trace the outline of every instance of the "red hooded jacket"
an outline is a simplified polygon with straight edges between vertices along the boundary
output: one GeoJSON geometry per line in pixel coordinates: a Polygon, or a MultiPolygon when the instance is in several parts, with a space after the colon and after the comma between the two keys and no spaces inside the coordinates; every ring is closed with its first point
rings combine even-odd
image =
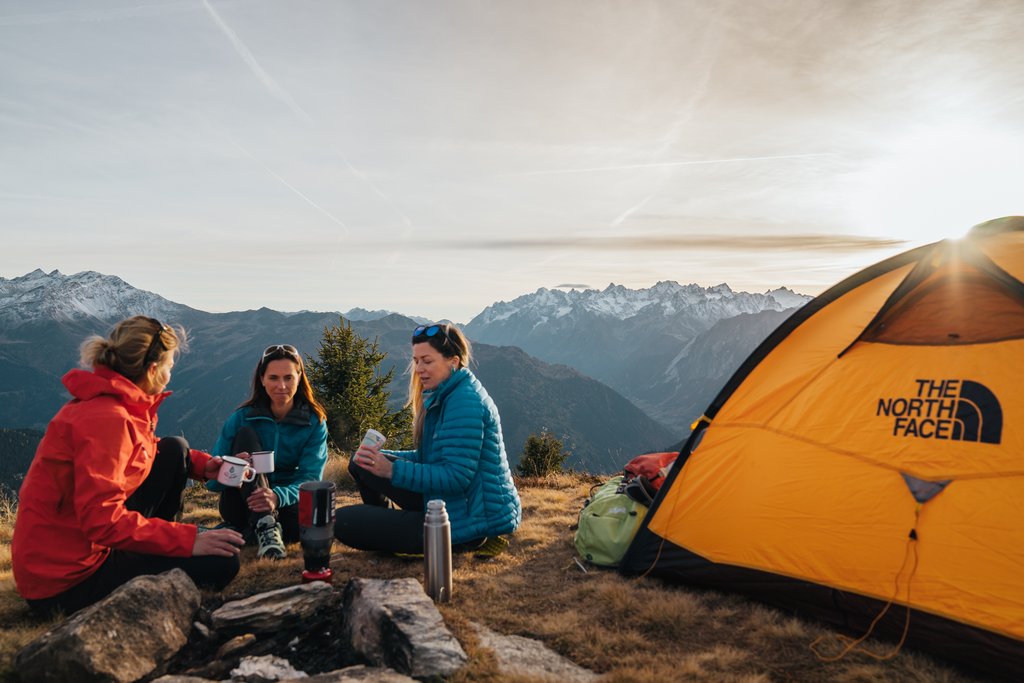
{"type": "MultiPolygon", "coordinates": [[[[12,566],[17,589],[25,599],[41,599],[54,596],[85,580],[102,565],[112,548],[155,555],[190,557],[197,532],[196,526],[146,518],[125,508],[125,500],[138,488],[150,472],[155,457],[157,409],[168,393],[149,395],[125,377],[105,367],[97,366],[94,371],[72,370],[62,380],[73,397],[51,420],[21,487],[12,546],[12,566]]],[[[210,456],[199,451],[191,451],[192,476],[204,480],[203,470],[210,456]]]]}

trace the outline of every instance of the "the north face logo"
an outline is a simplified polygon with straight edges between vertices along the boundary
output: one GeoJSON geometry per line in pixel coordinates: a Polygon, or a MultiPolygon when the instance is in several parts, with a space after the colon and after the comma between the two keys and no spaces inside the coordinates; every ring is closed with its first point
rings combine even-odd
{"type": "Polygon", "coordinates": [[[950,379],[941,380],[917,379],[910,396],[879,398],[875,416],[892,418],[892,436],[965,441],[999,444],[1001,440],[1002,422],[1002,409],[994,393],[982,384],[970,380],[950,379]]]}

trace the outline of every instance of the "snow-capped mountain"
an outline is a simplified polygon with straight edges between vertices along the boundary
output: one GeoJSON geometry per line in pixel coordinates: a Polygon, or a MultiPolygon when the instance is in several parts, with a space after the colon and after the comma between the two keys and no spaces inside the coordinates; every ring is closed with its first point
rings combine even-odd
{"type": "MultiPolygon", "coordinates": [[[[562,291],[543,288],[508,302],[497,302],[476,316],[465,328],[471,339],[491,344],[517,346],[545,362],[566,364],[613,387],[673,428],[682,428],[693,420],[692,407],[668,402],[678,393],[663,386],[694,375],[689,346],[702,335],[714,336],[716,323],[742,316],[771,316],[771,325],[753,324],[728,328],[745,339],[721,339],[724,343],[750,350],[782,319],[812,298],[781,288],[762,293],[736,292],[725,283],[706,288],[695,284],[682,285],[672,281],[662,281],[649,288],[635,290],[612,284],[602,290],[591,289],[562,291]]],[[[726,376],[707,378],[709,385],[722,384],[742,358],[719,371],[726,376]]]]}
{"type": "Polygon", "coordinates": [[[681,285],[673,281],[662,281],[647,289],[634,290],[612,283],[603,290],[594,289],[561,291],[542,288],[533,293],[521,296],[510,302],[498,302],[486,308],[467,325],[467,329],[479,330],[500,322],[514,318],[527,319],[536,324],[578,313],[586,313],[625,321],[642,313],[672,316],[682,313],[710,323],[744,313],[755,313],[764,310],[779,311],[801,305],[812,298],[781,287],[761,294],[734,291],[725,283],[705,288],[695,284],[681,285]]]}
{"type": "Polygon", "coordinates": [[[785,287],[770,290],[766,293],[773,298],[782,306],[783,310],[791,308],[797,308],[801,306],[813,297],[806,295],[797,293],[785,287]]]}
{"type": "Polygon", "coordinates": [[[426,324],[432,322],[431,320],[420,316],[413,316],[382,309],[368,310],[360,307],[356,307],[341,315],[346,319],[352,321],[373,321],[381,319],[391,315],[401,315],[413,320],[419,324],[426,324]]]}
{"type": "Polygon", "coordinates": [[[87,270],[67,277],[56,270],[49,273],[37,269],[25,275],[11,279],[0,278],[0,322],[8,325],[21,324],[37,321],[71,321],[91,318],[106,321],[111,321],[138,314],[147,315],[160,319],[180,316],[183,312],[193,310],[152,293],[133,287],[118,277],[87,270]]]}

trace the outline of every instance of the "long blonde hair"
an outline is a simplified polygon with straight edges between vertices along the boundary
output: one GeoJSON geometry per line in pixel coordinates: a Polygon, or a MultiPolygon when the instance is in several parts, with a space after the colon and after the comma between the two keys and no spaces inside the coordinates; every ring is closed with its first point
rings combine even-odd
{"type": "MultiPolygon", "coordinates": [[[[471,359],[471,345],[461,330],[454,325],[446,323],[440,323],[433,325],[417,326],[412,338],[412,344],[427,343],[446,358],[459,358],[460,367],[467,367],[471,359]],[[432,334],[427,334],[434,327],[439,328],[432,334]]],[[[415,371],[415,362],[410,360],[409,399],[407,405],[411,407],[413,417],[414,435],[414,443],[417,447],[421,440],[425,412],[423,408],[423,387],[419,377],[415,371]]]]}
{"type": "Polygon", "coordinates": [[[107,337],[95,335],[84,340],[80,347],[80,366],[90,370],[98,366],[105,366],[136,383],[141,381],[151,363],[163,364],[167,354],[176,355],[187,347],[187,338],[184,329],[180,327],[176,329],[154,318],[145,316],[134,316],[116,323],[107,337]]]}

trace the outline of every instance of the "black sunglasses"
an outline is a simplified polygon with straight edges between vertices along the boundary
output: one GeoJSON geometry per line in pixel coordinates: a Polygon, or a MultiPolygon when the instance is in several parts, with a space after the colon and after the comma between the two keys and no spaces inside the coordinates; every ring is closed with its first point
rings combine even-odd
{"type": "Polygon", "coordinates": [[[160,350],[166,350],[166,346],[162,339],[162,334],[166,332],[172,332],[171,328],[166,324],[154,318],[147,319],[159,328],[154,334],[150,344],[144,357],[144,365],[147,365],[151,362],[155,362],[160,350]],[[156,347],[159,343],[159,349],[156,347]],[[156,355],[153,351],[157,351],[156,355]]]}
{"type": "Polygon", "coordinates": [[[415,328],[413,334],[412,339],[413,343],[434,337],[440,332],[443,335],[445,343],[452,344],[445,327],[439,324],[421,325],[415,328]]]}
{"type": "Polygon", "coordinates": [[[281,353],[298,357],[298,352],[295,346],[284,344],[278,344],[267,347],[263,353],[261,360],[265,360],[270,356],[277,353],[281,353]]]}

